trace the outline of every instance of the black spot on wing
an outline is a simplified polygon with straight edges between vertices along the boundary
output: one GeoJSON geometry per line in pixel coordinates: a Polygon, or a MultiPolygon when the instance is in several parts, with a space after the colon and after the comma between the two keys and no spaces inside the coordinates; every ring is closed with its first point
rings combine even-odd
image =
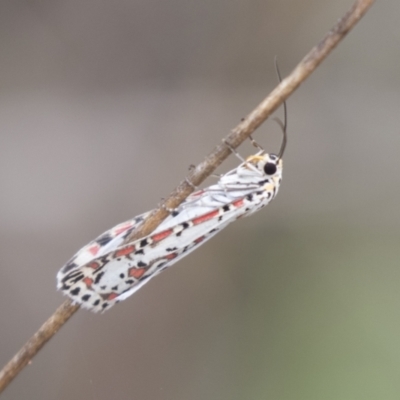
{"type": "Polygon", "coordinates": [[[149,244],[148,238],[146,238],[140,241],[140,247],[142,248],[149,244]]]}
{"type": "Polygon", "coordinates": [[[134,225],[133,227],[132,227],[125,231],[123,235],[122,234],[122,238],[126,238],[133,230],[135,227],[134,225]]]}
{"type": "Polygon", "coordinates": [[[103,271],[98,274],[97,275],[94,282],[96,284],[98,284],[100,280],[104,274],[104,271],[103,271]]]}
{"type": "Polygon", "coordinates": [[[161,262],[157,267],[157,269],[163,269],[163,266],[164,268],[167,264],[167,262],[161,262]]]}
{"type": "Polygon", "coordinates": [[[77,264],[72,261],[69,262],[60,270],[64,273],[66,273],[71,270],[79,266],[77,265],[79,264],[77,264]]]}
{"type": "MultiPolygon", "coordinates": [[[[100,272],[103,273],[105,273],[101,271],[104,267],[106,263],[103,264],[101,264],[98,268],[93,271],[93,275],[100,274],[100,272]]],[[[102,263],[101,259],[100,262],[101,263],[102,263]]]]}
{"type": "Polygon", "coordinates": [[[97,238],[95,242],[99,244],[101,246],[103,246],[110,242],[113,239],[109,233],[107,233],[97,238]]]}
{"type": "Polygon", "coordinates": [[[80,291],[80,287],[78,287],[70,291],[70,294],[76,296],[74,295],[78,295],[80,291]]]}
{"type": "Polygon", "coordinates": [[[143,283],[144,283],[148,281],[150,278],[151,280],[151,275],[146,275],[148,276],[144,276],[139,280],[143,283]]]}
{"type": "Polygon", "coordinates": [[[79,269],[78,271],[74,271],[65,276],[64,277],[61,282],[63,282],[63,283],[78,276],[81,276],[79,277],[83,278],[83,274],[79,269]]]}
{"type": "Polygon", "coordinates": [[[82,273],[80,274],[73,279],[69,282],[73,284],[76,283],[84,278],[84,276],[82,273]]]}

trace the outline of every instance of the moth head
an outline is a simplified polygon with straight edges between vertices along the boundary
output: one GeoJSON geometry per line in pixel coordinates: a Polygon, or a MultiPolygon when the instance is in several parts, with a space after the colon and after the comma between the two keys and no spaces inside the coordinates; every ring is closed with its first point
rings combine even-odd
{"type": "Polygon", "coordinates": [[[249,157],[246,161],[245,165],[248,164],[247,167],[254,170],[254,167],[260,172],[264,175],[269,177],[278,176],[282,175],[282,158],[286,147],[287,141],[287,134],[286,130],[287,126],[287,122],[286,103],[284,103],[285,118],[285,122],[283,124],[279,119],[275,119],[280,126],[283,134],[283,137],[280,149],[278,154],[269,153],[265,153],[261,147],[261,152],[255,155],[249,157]]]}
{"type": "MultiPolygon", "coordinates": [[[[286,102],[284,102],[284,123],[278,119],[274,119],[281,128],[283,136],[280,149],[278,154],[270,153],[265,153],[264,149],[251,139],[254,145],[260,149],[260,152],[252,156],[248,157],[246,161],[239,167],[241,169],[240,174],[243,175],[250,175],[255,173],[265,176],[274,178],[275,177],[280,178],[282,174],[282,159],[287,143],[287,115],[286,102]]],[[[279,80],[281,80],[280,75],[277,69],[279,80]]]]}
{"type": "Polygon", "coordinates": [[[247,169],[254,170],[253,167],[257,170],[263,175],[270,177],[274,176],[281,175],[282,171],[282,159],[277,156],[278,155],[265,153],[263,154],[259,154],[250,156],[246,161],[245,167],[247,163],[247,169]]]}

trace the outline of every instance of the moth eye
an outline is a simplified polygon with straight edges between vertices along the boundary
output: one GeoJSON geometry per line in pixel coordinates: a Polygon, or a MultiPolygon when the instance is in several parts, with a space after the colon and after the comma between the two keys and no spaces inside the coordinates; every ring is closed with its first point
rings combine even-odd
{"type": "Polygon", "coordinates": [[[276,173],[277,169],[276,165],[273,163],[266,163],[264,167],[264,172],[268,175],[272,175],[276,173]]]}

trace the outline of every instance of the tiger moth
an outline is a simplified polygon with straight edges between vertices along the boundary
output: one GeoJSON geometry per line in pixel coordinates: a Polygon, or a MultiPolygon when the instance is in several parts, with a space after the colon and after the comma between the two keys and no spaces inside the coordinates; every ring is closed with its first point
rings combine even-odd
{"type": "Polygon", "coordinates": [[[151,212],[145,213],[118,225],[105,232],[80,250],[61,268],[57,275],[57,288],[81,306],[94,312],[105,311],[117,303],[129,297],[151,279],[207,241],[229,224],[239,218],[251,215],[265,206],[275,197],[279,189],[282,177],[282,157],[286,143],[286,125],[283,129],[284,137],[279,154],[269,154],[262,150],[243,161],[239,166],[221,176],[217,183],[193,193],[164,220],[152,234],[124,245],[124,240],[151,212]]]}

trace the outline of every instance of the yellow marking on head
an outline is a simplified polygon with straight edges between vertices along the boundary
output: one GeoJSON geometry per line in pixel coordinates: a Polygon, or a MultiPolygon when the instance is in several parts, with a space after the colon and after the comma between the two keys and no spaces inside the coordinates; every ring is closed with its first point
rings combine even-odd
{"type": "Polygon", "coordinates": [[[246,161],[251,162],[263,161],[265,157],[265,154],[264,156],[262,155],[251,155],[253,156],[249,156],[246,161]]]}
{"type": "Polygon", "coordinates": [[[268,183],[264,185],[263,188],[266,191],[271,191],[271,193],[274,189],[275,185],[271,183],[268,183]]]}

